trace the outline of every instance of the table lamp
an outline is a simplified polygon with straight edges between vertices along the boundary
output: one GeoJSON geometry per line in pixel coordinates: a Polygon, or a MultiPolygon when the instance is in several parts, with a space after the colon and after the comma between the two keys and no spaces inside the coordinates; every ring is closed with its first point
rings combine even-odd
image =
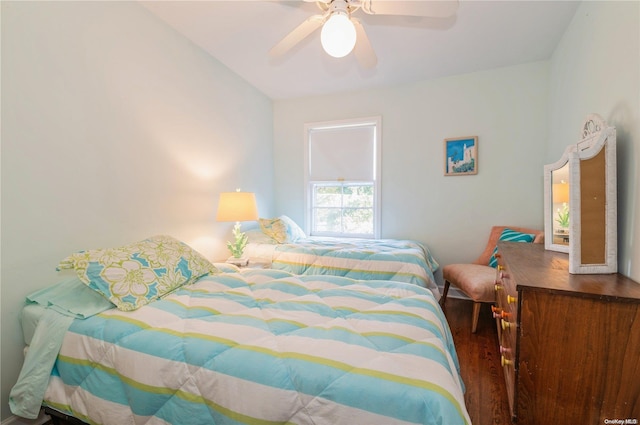
{"type": "Polygon", "coordinates": [[[241,221],[253,221],[258,220],[258,212],[254,193],[244,192],[238,190],[235,192],[226,192],[220,193],[216,221],[227,222],[234,221],[235,223],[233,230],[234,241],[228,241],[227,246],[232,255],[226,262],[239,266],[244,266],[248,264],[248,259],[243,257],[243,252],[247,242],[247,238],[246,234],[240,231],[241,221]]]}

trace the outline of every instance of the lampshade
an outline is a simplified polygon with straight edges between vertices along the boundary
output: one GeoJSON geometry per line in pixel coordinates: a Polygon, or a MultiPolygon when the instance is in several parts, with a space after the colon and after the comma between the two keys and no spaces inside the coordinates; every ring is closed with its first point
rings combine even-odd
{"type": "Polygon", "coordinates": [[[569,202],[569,184],[565,183],[557,183],[552,185],[552,191],[553,203],[565,203],[569,202]]]}
{"type": "Polygon", "coordinates": [[[224,192],[220,194],[216,220],[219,221],[232,221],[236,222],[245,221],[253,221],[258,220],[258,212],[254,193],[244,192],[224,192]]]}
{"type": "Polygon", "coordinates": [[[354,25],[346,14],[338,12],[334,12],[324,24],[321,33],[321,43],[325,51],[331,56],[338,58],[344,57],[352,51],[356,42],[356,31],[354,25]]]}

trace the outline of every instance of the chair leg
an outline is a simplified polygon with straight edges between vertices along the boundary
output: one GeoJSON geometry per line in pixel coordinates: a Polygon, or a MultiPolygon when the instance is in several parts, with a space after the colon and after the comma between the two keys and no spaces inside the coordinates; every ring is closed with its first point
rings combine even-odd
{"type": "Polygon", "coordinates": [[[450,284],[450,282],[446,280],[445,279],[445,284],[444,286],[443,293],[440,300],[439,301],[441,308],[445,308],[444,307],[450,284]]]}
{"type": "Polygon", "coordinates": [[[474,302],[473,308],[472,319],[472,333],[476,332],[481,304],[480,302],[474,302]]]}

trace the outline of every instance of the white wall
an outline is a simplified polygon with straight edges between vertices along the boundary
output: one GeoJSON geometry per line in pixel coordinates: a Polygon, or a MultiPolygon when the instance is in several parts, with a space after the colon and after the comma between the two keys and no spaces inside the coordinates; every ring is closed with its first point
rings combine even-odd
{"type": "Polygon", "coordinates": [[[617,134],[619,271],[640,282],[640,192],[638,186],[640,176],[640,1],[588,1],[581,4],[551,59],[549,119],[550,125],[547,162],[552,163],[559,159],[566,146],[579,140],[583,121],[589,113],[598,113],[611,125],[616,126],[617,134]]]}
{"type": "Polygon", "coordinates": [[[2,255],[1,286],[2,351],[1,362],[1,420],[9,417],[8,394],[22,363],[22,338],[17,316],[26,294],[57,281],[55,268],[60,259],[77,250],[123,244],[161,233],[172,234],[214,259],[227,258],[224,241],[230,237],[232,223],[215,223],[218,192],[239,188],[256,192],[261,215],[271,215],[273,162],[272,157],[272,101],[133,2],[2,2],[2,255]]]}
{"type": "Polygon", "coordinates": [[[542,228],[542,165],[556,160],[568,144],[576,141],[583,118],[590,112],[598,112],[618,129],[620,271],[640,281],[640,197],[637,186],[640,176],[640,9],[639,2],[583,2],[550,62],[529,64],[364,92],[282,101],[271,101],[132,2],[6,2],[2,3],[2,240],[1,301],[2,337],[1,420],[9,416],[6,401],[21,362],[21,338],[17,315],[27,293],[56,281],[55,266],[63,256],[78,249],[125,243],[160,232],[176,235],[215,259],[227,255],[222,243],[229,235],[230,225],[213,222],[218,192],[239,186],[257,193],[261,216],[286,214],[303,221],[303,123],[376,115],[383,116],[382,237],[416,238],[428,244],[441,264],[473,260],[482,248],[491,224],[512,224],[542,228]],[[443,177],[443,138],[472,135],[479,136],[479,175],[460,177],[443,177]]]}
{"type": "Polygon", "coordinates": [[[485,246],[491,226],[499,224],[527,226],[542,229],[542,167],[545,158],[548,122],[548,64],[544,62],[504,68],[383,89],[337,95],[278,101],[274,103],[275,200],[277,213],[286,213],[302,224],[304,216],[303,126],[305,122],[335,120],[376,115],[382,115],[382,238],[410,238],[425,242],[431,249],[436,259],[443,264],[475,260],[485,246]],[[444,176],[443,138],[479,136],[479,174],[472,176],[444,176]]]}

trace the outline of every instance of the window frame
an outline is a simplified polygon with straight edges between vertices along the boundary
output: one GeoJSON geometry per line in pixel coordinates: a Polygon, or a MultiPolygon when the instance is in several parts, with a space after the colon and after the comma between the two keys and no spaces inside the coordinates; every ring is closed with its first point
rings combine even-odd
{"type": "Polygon", "coordinates": [[[329,236],[350,238],[380,239],[381,217],[381,131],[381,116],[366,117],[342,120],[308,123],[304,124],[304,169],[305,201],[305,232],[311,236],[329,236]],[[373,180],[359,181],[350,180],[320,181],[310,180],[310,135],[315,130],[320,130],[371,126],[374,131],[374,174],[373,180]],[[324,232],[317,234],[312,234],[313,222],[313,189],[312,184],[346,184],[373,183],[373,235],[324,232]]]}

